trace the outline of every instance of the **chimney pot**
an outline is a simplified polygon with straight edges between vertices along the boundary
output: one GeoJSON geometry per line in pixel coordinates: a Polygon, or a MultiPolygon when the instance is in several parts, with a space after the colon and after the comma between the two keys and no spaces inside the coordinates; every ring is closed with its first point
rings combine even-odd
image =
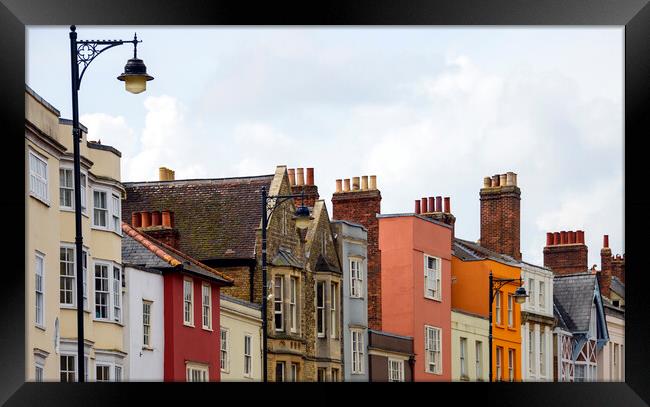
{"type": "Polygon", "coordinates": [[[515,173],[513,173],[513,186],[517,186],[517,174],[515,173]]]}
{"type": "Polygon", "coordinates": [[[344,179],[343,190],[345,192],[351,191],[350,190],[350,179],[344,179]]]}
{"type": "Polygon", "coordinates": [[[442,204],[442,198],[441,196],[437,196],[435,199],[435,212],[441,212],[443,211],[442,204]]]}
{"type": "Polygon", "coordinates": [[[372,190],[378,189],[376,185],[377,177],[376,175],[371,175],[369,178],[369,189],[372,190]]]}
{"type": "Polygon", "coordinates": [[[500,185],[501,186],[506,186],[507,184],[507,175],[505,174],[501,174],[499,175],[500,181],[499,179],[500,185]]]}
{"type": "Polygon", "coordinates": [[[428,204],[427,206],[428,212],[435,212],[435,198],[433,197],[429,197],[428,200],[428,204]]]}
{"type": "Polygon", "coordinates": [[[567,243],[571,244],[575,244],[576,242],[576,232],[574,231],[569,231],[568,234],[568,238],[569,242],[567,243]]]}
{"type": "Polygon", "coordinates": [[[512,172],[507,172],[506,177],[506,185],[509,186],[513,186],[514,184],[514,173],[512,172]]]}
{"type": "Polygon", "coordinates": [[[360,188],[360,177],[357,176],[352,178],[352,187],[354,191],[358,191],[360,188]]]}
{"type": "Polygon", "coordinates": [[[560,232],[554,232],[553,234],[554,236],[553,245],[560,245],[561,243],[561,237],[560,232]]]}
{"type": "Polygon", "coordinates": [[[168,210],[163,210],[162,212],[161,210],[162,220],[162,225],[166,227],[172,227],[171,224],[171,220],[170,211],[168,210]]]}
{"type": "Polygon", "coordinates": [[[141,226],[141,216],[140,212],[132,212],[132,220],[131,222],[133,227],[136,228],[142,227],[141,226]]]}
{"type": "Polygon", "coordinates": [[[296,171],[297,184],[295,185],[302,186],[303,186],[305,182],[304,175],[304,169],[302,168],[297,168],[296,171]]]}
{"type": "Polygon", "coordinates": [[[560,234],[561,240],[561,244],[567,244],[568,239],[567,238],[567,232],[565,231],[561,231],[560,234]]]}
{"type": "Polygon", "coordinates": [[[444,200],[444,212],[446,213],[450,213],[450,197],[445,197],[444,200]]]}
{"type": "Polygon", "coordinates": [[[427,198],[423,197],[422,199],[421,197],[421,207],[422,213],[427,213],[429,212],[427,204],[427,198]]]}
{"type": "Polygon", "coordinates": [[[490,177],[484,177],[484,188],[488,188],[491,187],[492,184],[491,179],[490,177]]]}
{"type": "Polygon", "coordinates": [[[167,169],[164,167],[159,167],[159,181],[166,181],[167,179],[167,169]]]}
{"type": "Polygon", "coordinates": [[[336,182],[336,192],[338,193],[342,192],[342,179],[337,179],[336,182]]]}
{"type": "Polygon", "coordinates": [[[368,190],[368,176],[362,176],[361,179],[361,190],[368,190]]]}
{"type": "Polygon", "coordinates": [[[499,175],[494,175],[492,178],[492,187],[496,187],[500,186],[499,183],[500,180],[499,175]]]}
{"type": "Polygon", "coordinates": [[[151,226],[151,213],[147,211],[143,211],[142,213],[141,211],[142,218],[141,226],[144,228],[151,226]]]}
{"type": "Polygon", "coordinates": [[[609,237],[608,235],[604,235],[603,240],[603,246],[604,248],[608,248],[609,246],[609,237]]]}
{"type": "Polygon", "coordinates": [[[420,200],[415,199],[415,212],[416,214],[420,214],[421,213],[421,209],[420,200]]]}
{"type": "Polygon", "coordinates": [[[546,246],[552,246],[553,244],[553,234],[552,232],[548,232],[546,238],[546,246]]]}
{"type": "Polygon", "coordinates": [[[154,211],[152,212],[151,213],[151,226],[160,226],[161,224],[161,215],[160,211],[154,211]]]}
{"type": "Polygon", "coordinates": [[[307,177],[306,184],[307,185],[314,185],[314,168],[306,168],[307,172],[306,179],[307,177]]]}
{"type": "Polygon", "coordinates": [[[296,182],[295,169],[291,168],[293,169],[288,169],[288,172],[289,184],[292,186],[296,185],[296,182]]]}
{"type": "Polygon", "coordinates": [[[576,243],[583,244],[585,243],[584,236],[584,231],[580,230],[576,231],[576,243]]]}

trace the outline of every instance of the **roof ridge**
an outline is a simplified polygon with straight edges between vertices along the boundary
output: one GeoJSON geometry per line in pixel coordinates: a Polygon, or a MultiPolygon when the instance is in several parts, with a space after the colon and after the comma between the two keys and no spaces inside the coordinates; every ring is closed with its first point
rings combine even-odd
{"type": "Polygon", "coordinates": [[[145,184],[171,183],[176,183],[196,181],[211,181],[234,180],[259,179],[269,178],[273,178],[275,174],[264,174],[266,175],[244,176],[233,177],[211,178],[199,178],[185,179],[181,179],[162,181],[158,180],[150,181],[137,181],[123,182],[124,185],[145,184]]]}

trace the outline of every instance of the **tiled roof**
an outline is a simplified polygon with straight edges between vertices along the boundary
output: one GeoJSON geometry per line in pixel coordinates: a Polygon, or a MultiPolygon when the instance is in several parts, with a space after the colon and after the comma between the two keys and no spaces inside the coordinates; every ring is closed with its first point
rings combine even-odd
{"type": "Polygon", "coordinates": [[[322,254],[319,254],[319,256],[316,263],[315,268],[316,271],[337,272],[340,272],[340,270],[337,266],[333,265],[330,264],[322,254]]]}
{"type": "Polygon", "coordinates": [[[562,329],[566,331],[570,331],[567,324],[564,319],[568,317],[568,316],[558,308],[557,304],[553,303],[553,310],[555,318],[556,316],[557,322],[557,326],[562,329]]]}
{"type": "Polygon", "coordinates": [[[179,234],[179,247],[181,251],[199,260],[218,259],[249,259],[254,258],[256,231],[260,227],[261,217],[261,189],[264,185],[269,191],[273,175],[233,178],[123,183],[128,194],[123,204],[123,221],[130,222],[132,212],[141,211],[169,210],[174,212],[174,222],[179,234]]]}
{"type": "Polygon", "coordinates": [[[580,274],[562,275],[555,275],[553,288],[554,296],[554,303],[564,320],[569,331],[576,332],[588,331],[591,317],[591,310],[594,303],[594,296],[596,285],[596,275],[588,273],[578,273],[580,274]]]}
{"type": "Polygon", "coordinates": [[[616,293],[623,298],[625,298],[625,285],[615,276],[613,276],[611,280],[610,289],[616,293]]]}
{"type": "Polygon", "coordinates": [[[454,243],[452,249],[453,255],[462,260],[468,261],[477,260],[489,259],[517,267],[521,266],[520,262],[513,258],[507,255],[498,253],[483,247],[473,242],[457,238],[454,238],[454,243]]]}
{"type": "Polygon", "coordinates": [[[150,268],[173,268],[180,267],[188,271],[200,274],[206,277],[221,281],[227,285],[232,285],[233,279],[207,266],[185,254],[149,236],[142,233],[122,221],[123,241],[122,257],[123,263],[150,268]]]}

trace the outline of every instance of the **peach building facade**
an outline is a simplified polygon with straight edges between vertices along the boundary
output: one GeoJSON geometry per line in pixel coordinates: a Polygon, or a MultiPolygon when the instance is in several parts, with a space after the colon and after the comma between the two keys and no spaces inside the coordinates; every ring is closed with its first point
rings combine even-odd
{"type": "Polygon", "coordinates": [[[378,215],[379,225],[379,246],[381,262],[382,311],[382,327],[384,331],[401,335],[413,337],[415,360],[413,376],[415,381],[451,381],[451,245],[452,227],[442,223],[417,214],[398,214],[394,215],[378,215]]]}

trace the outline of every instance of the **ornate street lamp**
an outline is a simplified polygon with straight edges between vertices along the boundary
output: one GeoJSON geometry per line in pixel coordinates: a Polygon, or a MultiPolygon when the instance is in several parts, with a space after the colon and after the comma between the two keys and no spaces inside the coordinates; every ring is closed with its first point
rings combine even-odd
{"type": "Polygon", "coordinates": [[[262,187],[261,198],[262,226],[262,246],[261,250],[262,260],[262,320],[263,342],[263,361],[262,372],[263,382],[268,382],[267,361],[267,323],[267,305],[268,299],[267,288],[267,232],[268,220],[272,213],[279,205],[287,200],[300,197],[301,199],[301,206],[297,208],[293,217],[296,223],[296,227],[301,230],[307,229],[312,218],[309,210],[304,204],[304,191],[300,194],[268,196],[267,194],[266,187],[262,187]]]}
{"type": "Polygon", "coordinates": [[[521,285],[516,290],[513,296],[516,303],[519,304],[523,304],[529,296],[526,292],[525,288],[522,286],[523,282],[522,278],[515,279],[502,279],[493,277],[492,271],[490,271],[489,276],[489,381],[492,382],[492,378],[493,370],[492,372],[493,352],[492,348],[493,332],[493,302],[497,292],[504,286],[508,284],[517,282],[521,285]]]}
{"type": "Polygon", "coordinates": [[[118,79],[125,81],[126,89],[132,93],[140,93],[146,89],[146,82],[154,78],[147,74],[145,64],[135,55],[138,41],[136,35],[132,41],[114,40],[77,40],[76,26],[72,25],[69,32],[71,56],[71,80],[73,121],[74,177],[75,210],[76,284],[77,318],[78,342],[77,364],[78,368],[78,381],[83,382],[85,377],[84,354],[83,296],[83,277],[82,252],[83,244],[81,210],[80,153],[81,132],[79,122],[78,93],[83,76],[88,66],[99,54],[108,49],[126,43],[132,43],[134,47],[134,58],[128,61],[124,72],[118,79]]]}

